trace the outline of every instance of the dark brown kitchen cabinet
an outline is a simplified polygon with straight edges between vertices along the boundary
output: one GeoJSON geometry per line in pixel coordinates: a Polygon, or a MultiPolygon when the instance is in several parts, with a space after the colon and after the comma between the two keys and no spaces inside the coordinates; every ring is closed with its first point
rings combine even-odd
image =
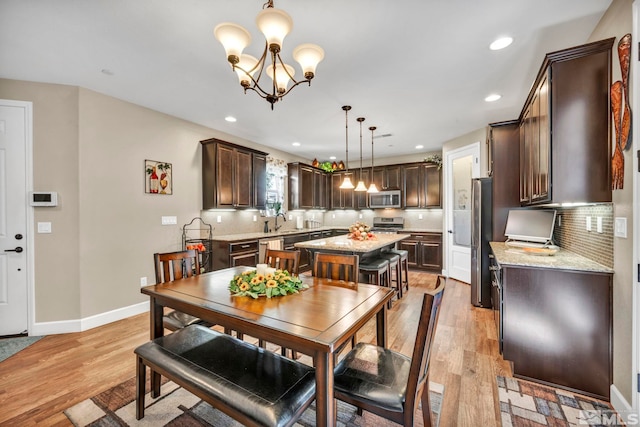
{"type": "Polygon", "coordinates": [[[285,236],[283,240],[283,246],[285,250],[292,250],[290,251],[298,250],[300,251],[299,268],[300,272],[311,270],[312,267],[311,262],[311,256],[309,251],[303,248],[296,248],[294,244],[297,242],[308,241],[310,234],[308,233],[295,233],[297,234],[285,236]]]}
{"type": "Polygon", "coordinates": [[[408,250],[408,266],[412,268],[436,271],[442,271],[442,234],[431,232],[412,232],[410,237],[398,242],[399,249],[408,250]]]}
{"type": "Polygon", "coordinates": [[[266,197],[266,153],[250,149],[216,139],[202,140],[203,209],[228,208],[245,208],[264,207],[264,201],[266,197]]]}
{"type": "Polygon", "coordinates": [[[325,209],[327,206],[327,176],[323,171],[312,166],[300,163],[288,163],[289,189],[289,209],[325,209]]]}
{"type": "MultiPolygon", "coordinates": [[[[362,192],[358,191],[359,192],[354,191],[354,203],[356,209],[365,209],[369,206],[368,194],[370,194],[365,191],[362,192]]],[[[365,168],[361,171],[356,169],[354,175],[356,178],[355,182],[353,182],[354,186],[359,182],[357,181],[362,180],[367,188],[368,189],[371,183],[370,178],[370,168],[365,168]],[[362,172],[362,174],[359,173],[362,172]]]]}
{"type": "Polygon", "coordinates": [[[506,241],[504,233],[509,210],[520,206],[519,177],[519,171],[518,167],[520,156],[520,129],[518,120],[489,124],[488,138],[489,146],[489,174],[492,178],[492,210],[493,236],[492,241],[506,241]]]}
{"type": "Polygon", "coordinates": [[[341,185],[346,174],[349,176],[352,182],[355,181],[355,177],[352,171],[342,171],[338,172],[335,172],[330,175],[330,183],[331,188],[330,193],[331,194],[330,201],[330,209],[354,209],[354,191],[351,189],[340,189],[340,185],[341,185]]]}
{"type": "Polygon", "coordinates": [[[614,38],[595,42],[547,54],[540,69],[520,115],[520,191],[521,205],[525,206],[549,203],[585,202],[611,202],[611,127],[609,93],[611,82],[611,54],[614,38]]]}
{"type": "Polygon", "coordinates": [[[504,359],[513,362],[514,376],[530,380],[539,381],[609,401],[610,387],[613,381],[612,368],[612,274],[544,268],[531,268],[507,265],[502,265],[502,309],[501,316],[504,359]]]}
{"type": "Polygon", "coordinates": [[[259,251],[258,240],[254,239],[250,240],[228,241],[212,240],[213,270],[219,270],[225,268],[239,266],[255,266],[259,262],[259,251]]]}
{"type": "Polygon", "coordinates": [[[373,181],[376,185],[379,190],[385,190],[400,189],[402,181],[401,176],[401,169],[400,165],[390,165],[386,166],[379,166],[373,168],[373,181]]]}
{"type": "Polygon", "coordinates": [[[441,172],[437,164],[430,163],[415,163],[402,165],[403,197],[403,208],[441,208],[441,172]]]}

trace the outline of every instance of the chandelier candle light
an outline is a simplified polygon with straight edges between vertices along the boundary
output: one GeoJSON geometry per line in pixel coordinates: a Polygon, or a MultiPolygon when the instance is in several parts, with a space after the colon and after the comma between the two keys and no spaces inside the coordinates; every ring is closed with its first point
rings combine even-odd
{"type": "Polygon", "coordinates": [[[365,119],[364,117],[360,117],[356,119],[360,124],[360,175],[358,183],[354,190],[354,191],[363,192],[367,191],[367,188],[363,180],[362,167],[362,123],[365,119]]]}
{"type": "Polygon", "coordinates": [[[348,112],[351,108],[351,106],[343,106],[342,108],[345,112],[345,126],[346,132],[345,136],[346,152],[346,168],[347,172],[345,174],[344,179],[342,183],[339,188],[342,189],[353,189],[354,187],[348,175],[348,168],[349,170],[348,161],[348,112]]]}
{"type": "Polygon", "coordinates": [[[251,35],[246,29],[239,25],[227,22],[217,25],[214,30],[215,37],[224,47],[228,61],[237,74],[244,91],[253,90],[261,97],[269,102],[272,110],[275,103],[280,100],[299,84],[306,83],[310,86],[318,64],[324,57],[324,52],[322,48],[314,44],[303,44],[296,47],[293,51],[293,58],[300,64],[305,80],[294,80],[295,69],[282,61],[280,54],[284,38],[291,30],[293,26],[293,20],[287,13],[274,7],[273,0],[269,1],[263,5],[263,9],[256,18],[256,24],[266,39],[264,51],[260,59],[242,53],[251,41],[251,35]],[[271,91],[266,91],[259,83],[264,71],[272,80],[271,91]],[[267,56],[271,58],[271,63],[267,64],[267,56]],[[287,89],[290,80],[294,83],[287,89]]]}

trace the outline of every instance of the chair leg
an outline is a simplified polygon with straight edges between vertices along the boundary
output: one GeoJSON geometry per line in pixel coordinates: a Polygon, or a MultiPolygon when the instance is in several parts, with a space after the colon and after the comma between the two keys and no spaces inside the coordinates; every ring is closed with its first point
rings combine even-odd
{"type": "Polygon", "coordinates": [[[432,427],[431,416],[431,410],[429,394],[429,381],[427,380],[424,385],[422,393],[421,400],[423,416],[423,421],[424,427],[432,427]]]}
{"type": "Polygon", "coordinates": [[[137,356],[136,374],[137,378],[136,385],[136,419],[139,420],[144,417],[145,395],[146,375],[146,367],[142,361],[141,357],[137,356]]]}

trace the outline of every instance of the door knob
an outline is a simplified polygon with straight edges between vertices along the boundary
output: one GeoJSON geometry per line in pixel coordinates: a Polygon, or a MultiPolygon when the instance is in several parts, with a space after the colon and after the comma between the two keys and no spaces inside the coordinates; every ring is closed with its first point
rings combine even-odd
{"type": "Polygon", "coordinates": [[[6,252],[15,252],[19,253],[23,252],[23,248],[18,246],[18,247],[14,248],[16,249],[10,249],[4,251],[6,252]]]}

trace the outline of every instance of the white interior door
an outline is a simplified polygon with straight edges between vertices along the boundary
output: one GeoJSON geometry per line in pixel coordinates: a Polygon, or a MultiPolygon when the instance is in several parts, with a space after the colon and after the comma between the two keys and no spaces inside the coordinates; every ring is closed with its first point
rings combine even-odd
{"type": "Polygon", "coordinates": [[[30,132],[30,113],[23,103],[0,100],[0,336],[24,333],[28,331],[27,244],[27,173],[26,158],[27,139],[30,132]]]}
{"type": "Polygon", "coordinates": [[[447,269],[449,277],[467,283],[471,283],[471,191],[472,179],[480,176],[480,143],[478,142],[461,148],[447,152],[445,156],[446,198],[445,208],[447,237],[447,269]]]}

